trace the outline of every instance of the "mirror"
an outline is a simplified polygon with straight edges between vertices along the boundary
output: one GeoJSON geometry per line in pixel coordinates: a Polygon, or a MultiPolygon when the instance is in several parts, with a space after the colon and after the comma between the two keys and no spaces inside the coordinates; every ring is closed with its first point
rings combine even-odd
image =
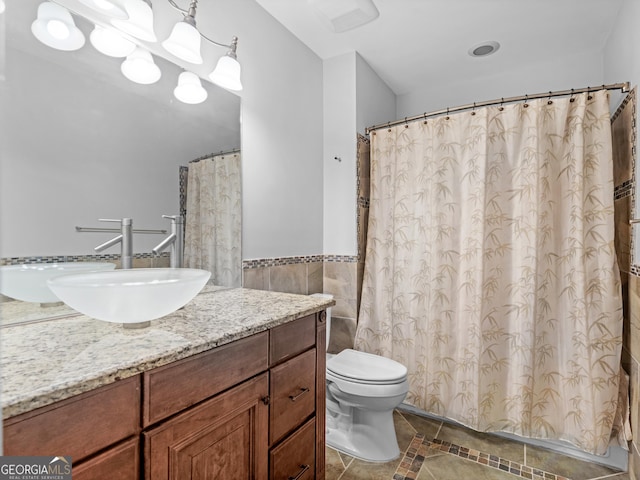
{"type": "MultiPolygon", "coordinates": [[[[96,50],[88,40],[94,24],[74,13],[73,19],[87,39],[85,45],[77,51],[59,51],[40,43],[30,31],[41,0],[8,1],[6,11],[0,15],[0,256],[3,264],[24,263],[40,258],[44,261],[110,260],[119,257],[120,247],[116,245],[103,252],[106,256],[98,257],[93,248],[113,237],[118,233],[79,233],[75,227],[117,228],[117,224],[100,223],[99,218],[133,218],[133,229],[170,231],[170,223],[161,216],[179,214],[179,167],[188,165],[189,161],[209,154],[237,150],[240,146],[240,97],[205,81],[201,82],[209,95],[203,103],[195,105],[183,104],[172,95],[182,67],[156,55],[153,59],[163,73],[161,79],[150,86],[132,83],[119,71],[123,58],[107,57],[96,50]]],[[[135,268],[155,261],[151,251],[166,235],[158,234],[135,234],[133,242],[135,268]]],[[[41,313],[46,317],[48,310],[41,307],[41,313]]]]}

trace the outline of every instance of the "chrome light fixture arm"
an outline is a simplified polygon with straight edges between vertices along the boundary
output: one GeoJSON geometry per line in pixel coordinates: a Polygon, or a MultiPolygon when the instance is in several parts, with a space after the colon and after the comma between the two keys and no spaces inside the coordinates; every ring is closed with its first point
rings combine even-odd
{"type": "MultiPolygon", "coordinates": [[[[196,23],[195,18],[198,0],[191,0],[188,10],[182,8],[173,0],[167,0],[172,7],[184,15],[184,21],[196,28],[196,23]]],[[[227,54],[236,60],[236,52],[238,39],[236,36],[232,37],[231,44],[226,44],[215,41],[208,37],[198,30],[198,32],[202,38],[215,45],[225,48],[229,48],[231,50],[227,54]]]]}

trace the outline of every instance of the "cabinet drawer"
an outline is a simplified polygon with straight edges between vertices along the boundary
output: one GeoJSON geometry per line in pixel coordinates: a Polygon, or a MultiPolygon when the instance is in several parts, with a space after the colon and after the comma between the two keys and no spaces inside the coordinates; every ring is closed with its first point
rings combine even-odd
{"type": "Polygon", "coordinates": [[[50,455],[54,452],[61,452],[72,457],[74,464],[99,450],[138,433],[140,429],[140,376],[135,376],[18,416],[4,421],[4,454],[12,456],[31,455],[50,455]]]}
{"type": "Polygon", "coordinates": [[[311,419],[303,426],[270,452],[270,480],[310,480],[315,478],[315,419],[311,419]]]}
{"type": "Polygon", "coordinates": [[[107,478],[111,480],[139,480],[140,476],[139,465],[139,440],[137,436],[135,438],[116,446],[97,456],[77,466],[74,463],[72,474],[74,480],[102,480],[107,478]]]}
{"type": "Polygon", "coordinates": [[[315,331],[316,315],[312,314],[289,323],[281,325],[272,329],[270,333],[270,355],[269,364],[274,365],[291,357],[309,348],[315,344],[316,336],[315,331]]]}
{"type": "Polygon", "coordinates": [[[267,369],[268,353],[268,331],[257,334],[191,357],[144,373],[144,385],[143,426],[146,427],[152,424],[233,386],[267,369]]]}
{"type": "Polygon", "coordinates": [[[312,349],[280,365],[271,369],[270,389],[271,395],[270,426],[270,445],[274,444],[291,431],[295,429],[315,411],[315,388],[316,384],[315,375],[316,350],[312,349]]]}

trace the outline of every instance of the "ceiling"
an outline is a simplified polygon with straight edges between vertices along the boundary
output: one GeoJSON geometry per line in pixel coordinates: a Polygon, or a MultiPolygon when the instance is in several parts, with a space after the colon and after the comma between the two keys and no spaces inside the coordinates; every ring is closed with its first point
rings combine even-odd
{"type": "Polygon", "coordinates": [[[366,25],[341,33],[334,33],[323,24],[306,0],[255,0],[321,58],[325,59],[355,51],[367,62],[398,96],[431,85],[442,85],[464,78],[495,76],[496,72],[511,70],[525,64],[530,65],[564,58],[577,53],[602,51],[621,7],[622,0],[373,0],[380,13],[379,17],[366,25]],[[485,41],[498,41],[501,46],[495,54],[484,57],[471,57],[467,50],[485,41]]]}

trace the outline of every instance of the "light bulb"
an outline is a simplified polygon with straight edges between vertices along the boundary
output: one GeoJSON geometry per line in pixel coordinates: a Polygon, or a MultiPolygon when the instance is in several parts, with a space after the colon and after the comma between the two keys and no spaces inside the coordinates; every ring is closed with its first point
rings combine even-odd
{"type": "Polygon", "coordinates": [[[125,57],[131,54],[135,50],[136,46],[134,43],[124,38],[118,31],[113,28],[96,25],[90,36],[90,40],[92,44],[99,52],[112,57],[125,57]]]}
{"type": "Polygon", "coordinates": [[[47,22],[46,26],[47,30],[52,37],[59,40],[63,40],[69,37],[70,33],[70,29],[64,22],[57,19],[52,19],[47,22]]]}
{"type": "Polygon", "coordinates": [[[136,83],[143,84],[151,84],[157,82],[161,76],[161,72],[158,66],[153,61],[151,54],[147,51],[139,47],[122,62],[121,70],[125,77],[136,83]]]}
{"type": "Polygon", "coordinates": [[[6,6],[4,0],[0,0],[0,14],[4,13],[6,6]]]}
{"type": "Polygon", "coordinates": [[[156,42],[157,38],[153,30],[153,12],[150,6],[142,0],[125,0],[125,8],[128,15],[128,20],[116,19],[112,19],[111,23],[120,30],[141,40],[152,42],[156,42]]]}
{"type": "Polygon", "coordinates": [[[209,78],[212,82],[221,87],[229,90],[238,91],[242,90],[242,86],[240,78],[241,72],[241,67],[238,61],[227,53],[226,55],[220,58],[213,72],[209,76],[209,78]]]}
{"type": "Polygon", "coordinates": [[[177,57],[188,62],[196,64],[202,64],[203,60],[200,52],[201,44],[201,36],[197,29],[191,24],[184,21],[180,21],[174,25],[170,37],[161,43],[167,51],[177,57]]]}
{"type": "Polygon", "coordinates": [[[208,95],[206,90],[202,86],[201,82],[198,76],[191,72],[182,72],[179,77],[178,85],[174,90],[174,96],[183,103],[192,104],[199,104],[206,100],[208,95]]]}
{"type": "Polygon", "coordinates": [[[37,39],[46,45],[53,48],[66,51],[76,50],[82,47],[85,42],[85,38],[82,32],[77,28],[69,11],[60,5],[48,1],[40,4],[38,7],[37,19],[33,22],[31,28],[32,32],[37,39]]]}
{"type": "Polygon", "coordinates": [[[83,4],[89,7],[113,18],[126,19],[128,18],[128,14],[123,6],[110,0],[78,0],[83,4]]]}

